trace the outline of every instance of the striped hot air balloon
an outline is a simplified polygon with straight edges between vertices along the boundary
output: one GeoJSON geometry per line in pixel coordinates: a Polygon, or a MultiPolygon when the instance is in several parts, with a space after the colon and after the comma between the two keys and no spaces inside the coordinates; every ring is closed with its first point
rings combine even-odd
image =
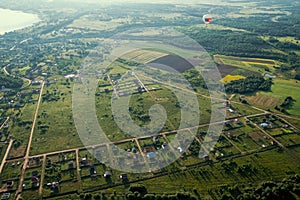
{"type": "Polygon", "coordinates": [[[212,16],[209,14],[205,14],[207,15],[204,15],[202,19],[203,19],[203,22],[207,25],[213,20],[212,16]]]}

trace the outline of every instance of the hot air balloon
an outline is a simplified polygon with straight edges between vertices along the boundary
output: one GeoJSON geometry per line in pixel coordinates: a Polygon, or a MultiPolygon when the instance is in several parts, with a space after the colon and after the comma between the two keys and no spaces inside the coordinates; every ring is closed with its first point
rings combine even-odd
{"type": "Polygon", "coordinates": [[[207,26],[212,20],[212,16],[208,14],[207,14],[205,15],[204,15],[202,19],[203,19],[203,21],[207,26]]]}

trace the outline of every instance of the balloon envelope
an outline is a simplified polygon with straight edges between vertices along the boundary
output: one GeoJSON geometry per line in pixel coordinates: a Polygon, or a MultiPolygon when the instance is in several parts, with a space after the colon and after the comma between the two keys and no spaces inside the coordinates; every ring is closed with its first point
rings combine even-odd
{"type": "Polygon", "coordinates": [[[204,15],[202,19],[203,19],[203,21],[205,24],[209,24],[212,20],[212,16],[208,14],[204,15]]]}

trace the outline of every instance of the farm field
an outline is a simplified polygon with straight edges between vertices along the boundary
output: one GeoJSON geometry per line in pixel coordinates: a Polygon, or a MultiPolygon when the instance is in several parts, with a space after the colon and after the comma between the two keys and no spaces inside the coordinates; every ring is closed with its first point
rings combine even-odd
{"type": "Polygon", "coordinates": [[[299,116],[300,110],[300,83],[291,83],[284,81],[277,81],[275,80],[273,85],[271,89],[272,89],[272,92],[261,92],[261,94],[273,97],[281,100],[281,104],[283,102],[286,97],[291,96],[294,100],[293,105],[289,108],[287,110],[290,114],[297,115],[299,116]]]}
{"type": "Polygon", "coordinates": [[[221,82],[226,83],[228,83],[232,81],[242,79],[246,77],[239,75],[229,75],[225,76],[222,80],[221,78],[221,82]]]}
{"type": "Polygon", "coordinates": [[[243,69],[251,71],[256,72],[263,74],[268,73],[272,73],[276,70],[275,69],[274,67],[279,64],[275,61],[270,59],[252,58],[235,57],[231,56],[218,55],[214,55],[214,59],[221,64],[223,64],[237,67],[243,69]]]}

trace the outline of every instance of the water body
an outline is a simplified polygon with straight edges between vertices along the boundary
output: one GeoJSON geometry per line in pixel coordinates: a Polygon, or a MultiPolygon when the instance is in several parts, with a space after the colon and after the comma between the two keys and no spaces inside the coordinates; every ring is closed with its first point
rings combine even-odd
{"type": "Polygon", "coordinates": [[[32,25],[40,21],[39,17],[35,14],[27,13],[20,11],[5,9],[0,8],[0,34],[5,34],[3,33],[8,32],[24,28],[32,25]]]}

